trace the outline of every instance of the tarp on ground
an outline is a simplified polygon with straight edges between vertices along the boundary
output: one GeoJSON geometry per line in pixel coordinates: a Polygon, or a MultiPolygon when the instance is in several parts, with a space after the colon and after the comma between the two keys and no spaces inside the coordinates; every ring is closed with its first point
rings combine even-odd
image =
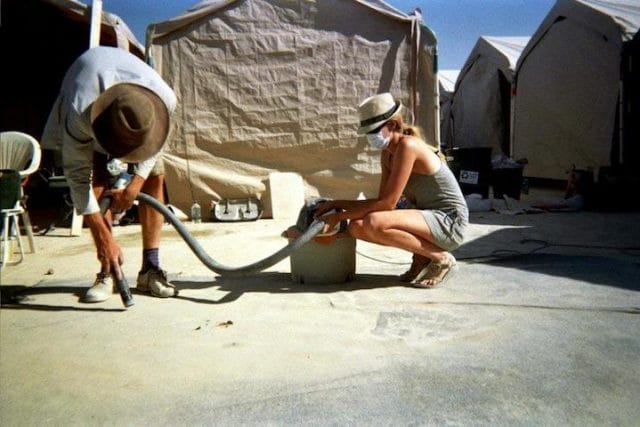
{"type": "MultiPolygon", "coordinates": [[[[626,79],[624,70],[621,77],[624,45],[636,38],[640,27],[640,3],[636,0],[558,0],[532,37],[519,59],[516,69],[516,94],[514,100],[514,120],[512,132],[512,150],[515,157],[528,159],[527,176],[549,179],[567,179],[567,172],[573,167],[595,169],[612,164],[614,141],[619,138],[619,120],[617,112],[621,82],[626,79]]],[[[639,57],[636,43],[635,56],[639,57]]]]}
{"type": "Polygon", "coordinates": [[[379,154],[368,149],[365,138],[357,138],[357,104],[365,98],[376,93],[390,92],[405,105],[405,118],[423,128],[426,137],[433,145],[438,144],[438,106],[434,56],[436,43],[433,33],[423,25],[419,11],[408,15],[381,1],[349,0],[294,1],[288,0],[213,0],[199,3],[185,13],[167,21],[150,25],[147,30],[147,51],[151,62],[177,94],[179,105],[165,152],[167,187],[171,203],[182,209],[188,208],[195,198],[202,206],[226,198],[257,196],[267,205],[268,177],[270,172],[297,172],[303,177],[307,197],[319,195],[332,198],[355,197],[362,191],[368,196],[376,195],[379,178],[379,154]]]}
{"type": "Polygon", "coordinates": [[[529,40],[529,37],[503,37],[481,36],[475,44],[459,74],[451,101],[450,117],[453,147],[465,148],[472,147],[491,147],[493,155],[509,155],[511,96],[511,85],[517,60],[529,40]]]}

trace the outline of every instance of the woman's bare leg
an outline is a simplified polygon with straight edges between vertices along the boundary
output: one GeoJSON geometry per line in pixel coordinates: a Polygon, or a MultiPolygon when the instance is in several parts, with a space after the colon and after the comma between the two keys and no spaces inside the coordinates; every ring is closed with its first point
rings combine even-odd
{"type": "Polygon", "coordinates": [[[443,262],[449,259],[449,253],[433,243],[433,236],[419,210],[402,210],[375,212],[359,220],[351,220],[349,230],[353,237],[374,243],[399,248],[425,257],[436,262],[443,262]]]}
{"type": "Polygon", "coordinates": [[[375,212],[360,220],[350,222],[349,230],[354,237],[374,243],[395,247],[409,251],[414,254],[414,262],[416,256],[426,258],[433,262],[425,262],[420,270],[410,282],[415,286],[425,288],[433,288],[450,276],[450,272],[455,266],[455,257],[433,243],[433,236],[420,211],[414,210],[395,211],[375,212]]]}

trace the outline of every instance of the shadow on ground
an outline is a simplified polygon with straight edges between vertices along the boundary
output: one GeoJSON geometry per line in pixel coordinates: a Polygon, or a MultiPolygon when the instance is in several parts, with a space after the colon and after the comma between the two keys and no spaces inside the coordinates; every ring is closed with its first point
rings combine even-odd
{"type": "MultiPolygon", "coordinates": [[[[401,287],[402,285],[394,276],[363,274],[357,275],[356,279],[350,282],[339,284],[301,284],[292,282],[290,273],[284,273],[266,272],[249,276],[237,277],[225,277],[217,276],[212,280],[171,280],[179,290],[200,289],[214,288],[219,291],[228,292],[225,296],[217,300],[178,295],[176,299],[197,303],[214,304],[222,304],[232,302],[240,298],[245,293],[316,293],[320,294],[338,292],[344,292],[380,288],[401,287]]],[[[1,307],[7,309],[25,309],[47,311],[121,311],[125,309],[102,308],[89,304],[83,304],[79,306],[60,305],[60,306],[35,303],[33,297],[38,295],[55,294],[69,294],[77,297],[79,301],[85,290],[84,285],[62,285],[46,286],[0,285],[1,307]]],[[[147,295],[139,293],[136,288],[130,289],[134,295],[147,295]]]]}
{"type": "Polygon", "coordinates": [[[120,309],[108,308],[90,305],[77,306],[65,305],[55,305],[35,303],[33,297],[37,295],[50,294],[68,294],[76,296],[79,300],[85,289],[75,286],[33,286],[35,287],[20,285],[4,285],[0,287],[0,307],[3,309],[30,310],[41,311],[83,311],[106,312],[120,312],[126,310],[125,308],[120,309]]]}
{"type": "MultiPolygon", "coordinates": [[[[465,262],[463,267],[469,274],[473,274],[474,265],[479,265],[520,270],[525,274],[530,273],[561,277],[595,285],[606,286],[640,292],[640,263],[627,261],[609,257],[529,253],[512,255],[487,257],[479,260],[465,262]]],[[[339,292],[352,292],[362,290],[401,287],[408,286],[398,281],[396,275],[366,274],[358,274],[353,281],[339,284],[301,284],[292,281],[289,273],[267,272],[249,276],[237,277],[226,277],[216,276],[211,279],[198,280],[198,278],[187,280],[175,279],[171,280],[179,290],[213,289],[227,293],[218,299],[204,298],[181,294],[175,298],[195,303],[217,305],[236,301],[243,295],[248,293],[297,294],[307,293],[324,294],[339,292]]],[[[77,297],[79,302],[85,289],[84,284],[59,284],[44,286],[4,285],[0,287],[1,305],[2,309],[23,309],[47,311],[121,311],[125,308],[104,308],[90,304],[70,305],[50,305],[38,303],[34,296],[49,294],[69,294],[77,297]]],[[[135,288],[131,288],[134,294],[141,295],[135,288]]]]}
{"type": "Polygon", "coordinates": [[[241,277],[216,277],[214,281],[172,281],[180,289],[198,289],[215,287],[219,290],[228,292],[224,297],[218,300],[202,299],[180,296],[178,298],[200,303],[219,304],[231,302],[236,300],[246,293],[271,293],[275,294],[290,293],[313,293],[322,294],[338,292],[349,292],[361,290],[381,288],[402,287],[402,283],[398,282],[396,276],[365,274],[358,274],[353,281],[339,284],[303,284],[292,282],[290,273],[276,273],[268,272],[253,276],[241,277]]]}
{"type": "Polygon", "coordinates": [[[613,287],[635,291],[640,291],[640,283],[636,280],[640,275],[640,264],[605,257],[547,254],[535,254],[514,255],[481,262],[484,264],[499,267],[512,268],[540,274],[562,277],[593,284],[613,287]]]}

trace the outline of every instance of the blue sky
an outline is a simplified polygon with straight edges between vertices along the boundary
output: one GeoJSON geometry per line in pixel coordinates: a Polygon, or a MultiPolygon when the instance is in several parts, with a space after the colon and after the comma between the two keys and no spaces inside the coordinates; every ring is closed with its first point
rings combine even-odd
{"type": "MultiPolygon", "coordinates": [[[[481,35],[500,36],[531,36],[551,8],[555,4],[555,0],[388,0],[387,3],[404,12],[411,12],[418,6],[422,11],[424,23],[435,32],[438,40],[439,62],[440,69],[460,69],[477,40],[481,35]]],[[[179,14],[196,4],[200,0],[103,0],[104,9],[118,15],[127,23],[141,43],[144,43],[144,35],[146,27],[150,23],[163,21],[179,14]]],[[[92,0],[81,0],[89,5],[92,0]]]]}

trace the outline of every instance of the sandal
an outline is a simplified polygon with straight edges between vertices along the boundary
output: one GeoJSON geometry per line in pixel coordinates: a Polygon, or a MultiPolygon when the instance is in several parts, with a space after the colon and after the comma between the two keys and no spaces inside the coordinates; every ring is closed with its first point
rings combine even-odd
{"type": "Polygon", "coordinates": [[[412,264],[408,270],[399,276],[401,282],[412,282],[417,276],[431,261],[427,258],[423,256],[417,254],[413,254],[412,264]]]}
{"type": "Polygon", "coordinates": [[[433,288],[445,282],[451,277],[452,277],[457,269],[457,262],[453,255],[448,254],[448,260],[440,263],[433,262],[433,261],[424,267],[411,283],[414,287],[423,288],[433,288]]]}

